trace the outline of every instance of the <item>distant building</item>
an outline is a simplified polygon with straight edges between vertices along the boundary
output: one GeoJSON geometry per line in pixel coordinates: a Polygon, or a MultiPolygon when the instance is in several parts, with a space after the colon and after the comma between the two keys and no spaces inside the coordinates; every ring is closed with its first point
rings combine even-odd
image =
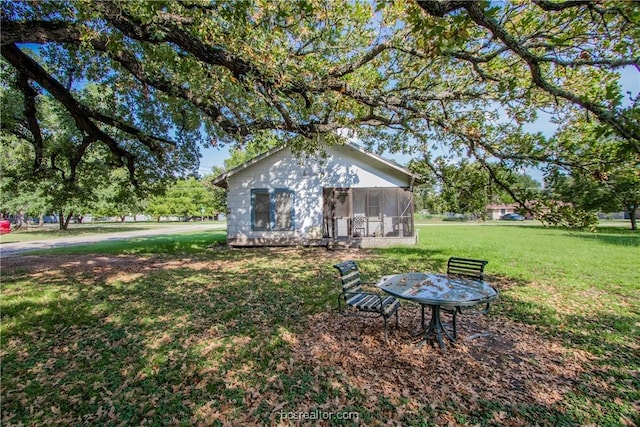
{"type": "Polygon", "coordinates": [[[508,214],[517,213],[518,205],[514,204],[491,204],[486,206],[486,214],[488,219],[495,220],[499,220],[503,215],[508,214]]]}

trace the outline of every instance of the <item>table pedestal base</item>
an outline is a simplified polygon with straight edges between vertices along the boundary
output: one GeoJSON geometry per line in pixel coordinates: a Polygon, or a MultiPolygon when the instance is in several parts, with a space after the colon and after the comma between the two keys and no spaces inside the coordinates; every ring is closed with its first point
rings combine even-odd
{"type": "Polygon", "coordinates": [[[416,336],[422,335],[425,337],[420,342],[421,345],[427,342],[433,334],[436,338],[441,349],[445,347],[443,337],[448,338],[453,344],[457,340],[444,327],[441,320],[440,311],[440,305],[428,305],[431,309],[431,318],[428,326],[425,325],[424,312],[424,304],[422,307],[422,316],[421,323],[422,329],[416,336]]]}

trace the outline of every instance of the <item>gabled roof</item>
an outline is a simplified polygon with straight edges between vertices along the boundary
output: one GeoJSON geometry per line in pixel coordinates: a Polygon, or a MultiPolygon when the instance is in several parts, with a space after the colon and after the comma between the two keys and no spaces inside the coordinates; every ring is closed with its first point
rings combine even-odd
{"type": "MultiPolygon", "coordinates": [[[[214,179],[212,183],[218,187],[227,188],[227,179],[239,172],[251,167],[256,164],[287,148],[286,146],[280,146],[272,149],[262,154],[257,156],[242,164],[225,172],[214,179]]],[[[407,176],[411,178],[412,182],[420,177],[408,169],[392,161],[365,150],[357,144],[353,143],[347,143],[343,145],[358,152],[407,176]]]]}
{"type": "Polygon", "coordinates": [[[272,149],[249,160],[242,164],[227,171],[215,178],[212,182],[212,184],[222,188],[227,188],[227,178],[243,170],[244,170],[261,161],[286,148],[287,147],[281,146],[272,149]]]}

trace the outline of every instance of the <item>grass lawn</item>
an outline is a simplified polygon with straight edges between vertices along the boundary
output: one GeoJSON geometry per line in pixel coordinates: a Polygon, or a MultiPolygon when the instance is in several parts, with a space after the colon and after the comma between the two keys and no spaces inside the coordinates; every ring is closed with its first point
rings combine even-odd
{"type": "Polygon", "coordinates": [[[21,229],[15,230],[8,234],[0,235],[0,244],[19,242],[25,242],[54,239],[64,237],[99,235],[121,232],[130,232],[147,230],[168,229],[178,226],[199,226],[204,224],[219,225],[225,223],[219,222],[157,222],[135,222],[117,223],[97,222],[82,224],[70,224],[68,230],[60,230],[58,224],[45,224],[41,227],[34,225],[21,229]]]}
{"type": "Polygon", "coordinates": [[[517,224],[421,226],[418,246],[366,251],[329,251],[317,248],[265,249],[226,249],[224,232],[141,238],[2,259],[1,340],[2,372],[1,391],[2,425],[88,424],[94,425],[295,425],[344,425],[365,425],[640,425],[640,234],[618,227],[602,228],[595,234],[517,224]],[[332,264],[347,259],[357,260],[365,276],[373,280],[383,274],[413,270],[446,271],[446,259],[452,255],[488,259],[487,276],[502,292],[490,316],[460,316],[460,341],[442,351],[431,345],[416,347],[409,337],[419,322],[419,309],[406,303],[400,311],[400,330],[392,330],[388,347],[383,344],[382,320],[346,318],[336,314],[337,280],[332,264]]]}

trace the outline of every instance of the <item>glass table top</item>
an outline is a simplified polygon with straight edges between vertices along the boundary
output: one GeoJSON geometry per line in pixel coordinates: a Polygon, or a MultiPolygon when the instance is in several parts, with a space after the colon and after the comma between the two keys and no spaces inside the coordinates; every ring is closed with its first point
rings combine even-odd
{"type": "Polygon", "coordinates": [[[391,275],[382,277],[377,285],[382,290],[394,296],[428,305],[452,305],[459,306],[480,304],[494,301],[498,297],[498,292],[488,282],[443,274],[413,272],[409,273],[391,275]]]}

